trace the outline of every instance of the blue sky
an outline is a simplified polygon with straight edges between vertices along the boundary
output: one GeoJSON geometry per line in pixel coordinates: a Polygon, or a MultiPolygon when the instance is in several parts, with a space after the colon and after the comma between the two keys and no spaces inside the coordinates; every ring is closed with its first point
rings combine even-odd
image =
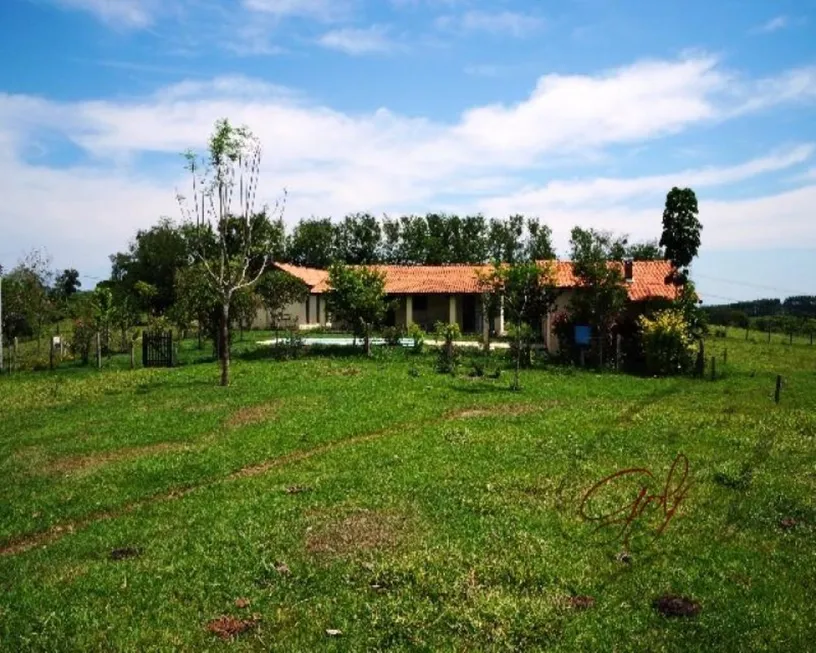
{"type": "Polygon", "coordinates": [[[700,202],[704,244],[693,271],[706,302],[816,292],[816,0],[688,2],[469,0],[1,0],[0,11],[0,147],[0,263],[8,266],[32,247],[46,247],[58,267],[74,266],[90,279],[108,275],[108,255],[124,247],[137,228],[151,226],[161,215],[179,216],[174,192],[189,188],[178,152],[203,145],[216,119],[225,116],[252,128],[265,146],[260,198],[271,203],[285,186],[288,190],[287,222],[314,215],[339,217],[350,211],[394,214],[443,210],[501,216],[519,212],[540,217],[552,226],[560,255],[566,256],[568,232],[574,224],[628,233],[634,240],[659,236],[664,195],[674,185],[694,187],[700,202]]]}

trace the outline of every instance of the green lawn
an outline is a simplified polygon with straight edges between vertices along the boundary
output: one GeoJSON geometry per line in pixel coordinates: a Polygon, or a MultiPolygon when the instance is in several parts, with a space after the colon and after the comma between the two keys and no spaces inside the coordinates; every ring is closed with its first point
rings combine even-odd
{"type": "MultiPolygon", "coordinates": [[[[215,364],[197,364],[192,341],[182,347],[183,366],[170,370],[127,370],[124,357],[102,372],[74,367],[0,379],[0,651],[394,650],[733,651],[810,650],[816,626],[816,500],[816,347],[746,342],[738,336],[709,341],[708,354],[718,356],[718,380],[648,379],[548,367],[522,372],[522,392],[508,392],[508,374],[497,380],[437,375],[431,357],[384,351],[371,361],[342,351],[286,362],[268,361],[248,343],[239,346],[231,388],[219,388],[215,364]],[[661,536],[655,537],[664,511],[654,502],[635,520],[627,557],[616,527],[597,528],[579,516],[580,500],[593,484],[615,471],[633,467],[651,469],[650,493],[660,494],[672,463],[681,452],[689,458],[691,488],[661,536]],[[702,607],[697,617],[665,618],[653,608],[654,599],[667,593],[687,597],[702,607]],[[223,616],[247,631],[224,641],[207,627],[223,616]],[[777,373],[785,378],[780,405],[772,400],[777,373]]],[[[608,485],[588,508],[594,515],[634,502],[644,474],[608,485]]]]}

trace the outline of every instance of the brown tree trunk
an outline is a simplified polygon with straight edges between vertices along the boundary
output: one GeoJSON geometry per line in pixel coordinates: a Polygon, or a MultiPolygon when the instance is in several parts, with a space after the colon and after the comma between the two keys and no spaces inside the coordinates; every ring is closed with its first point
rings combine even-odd
{"type": "Polygon", "coordinates": [[[222,305],[222,309],[220,335],[220,345],[219,350],[221,366],[221,379],[220,384],[225,387],[229,385],[230,352],[229,341],[229,303],[227,302],[222,305]]]}
{"type": "MultiPolygon", "coordinates": [[[[520,374],[520,365],[522,352],[521,351],[521,338],[518,334],[516,344],[516,361],[514,383],[514,390],[518,391],[520,388],[519,378],[520,374]]],[[[517,333],[520,334],[521,332],[520,327],[517,327],[517,333]]]]}
{"type": "Polygon", "coordinates": [[[370,332],[368,328],[366,328],[364,334],[364,344],[365,348],[366,356],[371,356],[371,351],[370,332]]]}

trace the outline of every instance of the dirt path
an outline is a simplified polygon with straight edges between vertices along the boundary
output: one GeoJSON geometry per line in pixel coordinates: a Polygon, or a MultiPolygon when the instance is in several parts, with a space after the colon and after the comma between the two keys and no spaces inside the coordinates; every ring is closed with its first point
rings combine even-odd
{"type": "Polygon", "coordinates": [[[117,508],[95,512],[79,519],[66,521],[55,525],[44,531],[28,534],[14,538],[0,545],[0,557],[13,556],[37,547],[49,545],[67,535],[83,529],[95,523],[113,519],[130,514],[148,505],[179,499],[194,492],[226,482],[243,478],[259,476],[271,470],[288,464],[295,463],[339,449],[349,447],[383,438],[389,435],[403,434],[408,428],[428,426],[459,417],[464,411],[458,411],[453,413],[449,412],[439,416],[414,422],[400,424],[373,432],[327,443],[310,449],[291,452],[260,463],[243,467],[225,476],[203,481],[193,485],[177,487],[171,490],[152,495],[117,508]]]}

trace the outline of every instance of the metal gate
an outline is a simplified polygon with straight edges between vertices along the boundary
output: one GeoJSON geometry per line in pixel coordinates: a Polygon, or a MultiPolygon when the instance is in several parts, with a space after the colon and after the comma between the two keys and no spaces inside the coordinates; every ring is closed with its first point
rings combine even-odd
{"type": "Polygon", "coordinates": [[[142,354],[144,367],[172,367],[174,363],[173,348],[173,339],[172,332],[158,332],[152,333],[144,332],[142,336],[142,354]]]}

